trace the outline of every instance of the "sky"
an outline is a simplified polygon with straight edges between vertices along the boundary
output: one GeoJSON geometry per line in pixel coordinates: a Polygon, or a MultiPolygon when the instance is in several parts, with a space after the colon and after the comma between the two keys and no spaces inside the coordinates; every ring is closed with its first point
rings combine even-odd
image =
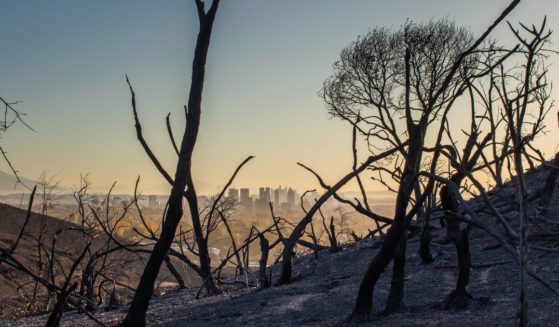
{"type": "MultiPolygon", "coordinates": [[[[165,115],[170,112],[175,135],[180,136],[184,123],[183,105],[187,102],[191,65],[198,25],[194,0],[151,1],[143,0],[0,0],[0,96],[7,100],[20,100],[16,108],[27,114],[26,121],[36,131],[31,131],[20,125],[9,130],[0,141],[13,163],[23,176],[36,179],[43,172],[53,175],[64,185],[77,185],[81,174],[88,174],[95,185],[104,189],[117,180],[121,191],[130,191],[137,177],[141,175],[141,188],[148,192],[159,192],[165,183],[145,154],[136,139],[128,89],[124,80],[127,73],[136,91],[139,112],[146,139],[169,172],[174,172],[176,159],[165,129],[165,115]]],[[[302,191],[316,186],[314,178],[295,164],[300,161],[315,169],[329,182],[333,183],[351,169],[351,127],[339,120],[330,119],[318,94],[323,82],[332,72],[332,64],[346,45],[376,26],[398,27],[408,19],[419,22],[448,17],[479,35],[507,5],[509,1],[407,0],[382,1],[364,0],[223,0],[217,14],[208,58],[201,127],[194,155],[193,169],[196,182],[204,192],[211,192],[224,184],[237,165],[248,155],[256,156],[242,171],[235,182],[235,187],[276,186],[290,186],[302,191]]],[[[546,13],[551,30],[559,31],[559,0],[523,0],[508,18],[512,22],[539,23],[546,13]]],[[[549,134],[542,140],[547,155],[553,154],[558,136],[556,123],[553,119],[549,134]]],[[[503,24],[492,37],[506,39],[511,36],[503,24]]],[[[557,67],[552,67],[551,76],[559,76],[557,67]]],[[[9,168],[2,161],[0,169],[5,171],[9,168]]]]}

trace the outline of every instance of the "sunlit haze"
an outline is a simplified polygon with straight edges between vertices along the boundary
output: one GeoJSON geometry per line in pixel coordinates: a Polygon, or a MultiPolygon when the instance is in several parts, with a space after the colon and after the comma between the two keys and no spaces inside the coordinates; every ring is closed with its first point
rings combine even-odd
{"type": "MultiPolygon", "coordinates": [[[[2,144],[20,175],[36,180],[42,172],[56,175],[62,185],[71,186],[79,183],[80,174],[88,173],[95,186],[106,188],[117,180],[121,192],[131,192],[137,176],[141,176],[141,188],[150,193],[165,193],[165,182],[149,160],[136,139],[128,89],[125,80],[126,73],[135,88],[140,116],[146,138],[154,151],[170,172],[174,172],[176,159],[165,128],[165,116],[170,112],[174,131],[179,137],[184,123],[184,106],[187,100],[192,60],[198,25],[194,4],[190,1],[162,1],[128,0],[80,1],[5,0],[0,3],[0,95],[9,101],[21,101],[16,108],[27,114],[26,121],[36,131],[32,131],[19,124],[3,136],[2,144]]],[[[255,194],[260,186],[289,186],[301,191],[317,187],[314,177],[295,164],[302,162],[317,170],[328,181],[333,182],[351,169],[351,129],[348,124],[329,118],[324,104],[317,94],[343,47],[375,26],[391,26],[396,28],[409,19],[419,22],[448,17],[479,35],[509,1],[431,1],[229,0],[222,3],[214,28],[208,60],[201,126],[193,162],[196,183],[204,193],[215,191],[224,184],[237,165],[248,155],[256,156],[243,170],[235,182],[234,187],[249,187],[255,194]]],[[[507,19],[512,22],[539,23],[547,12],[551,30],[559,31],[559,0],[534,0],[522,2],[507,19]]],[[[558,136],[555,107],[548,118],[548,134],[540,141],[547,156],[553,155],[558,136]]],[[[505,23],[492,36],[504,42],[511,39],[505,23]]],[[[457,120],[463,113],[455,109],[450,118],[457,120]]],[[[559,71],[555,64],[551,69],[551,76],[557,76],[559,71]]],[[[382,190],[381,186],[371,185],[370,191],[382,190]]],[[[1,170],[10,171],[3,160],[1,170]]],[[[553,99],[559,95],[556,88],[553,99]]]]}

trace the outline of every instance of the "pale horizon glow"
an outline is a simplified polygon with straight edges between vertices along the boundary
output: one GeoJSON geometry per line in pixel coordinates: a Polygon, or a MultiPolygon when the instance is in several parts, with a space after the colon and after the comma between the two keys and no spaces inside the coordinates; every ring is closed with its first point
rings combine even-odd
{"type": "MultiPolygon", "coordinates": [[[[88,174],[95,185],[102,189],[117,181],[121,191],[131,192],[137,177],[141,175],[141,188],[152,193],[166,183],[145,155],[136,138],[125,74],[129,76],[136,92],[139,112],[146,139],[169,172],[174,175],[175,155],[165,130],[165,117],[170,111],[175,137],[181,137],[190,78],[190,69],[198,25],[193,1],[159,1],[135,0],[73,1],[8,0],[0,4],[0,94],[5,100],[22,101],[17,106],[36,133],[18,125],[8,131],[0,141],[17,170],[26,178],[37,179],[42,172],[55,173],[63,186],[77,185],[81,174],[88,174]]],[[[208,60],[201,127],[195,151],[193,166],[196,181],[205,192],[222,186],[239,163],[249,155],[256,157],[241,171],[233,187],[249,187],[254,194],[259,186],[269,187],[286,186],[302,191],[318,187],[312,175],[296,165],[301,161],[318,172],[331,184],[351,170],[351,127],[345,123],[328,117],[325,107],[317,93],[332,70],[331,66],[346,45],[375,26],[399,26],[409,19],[419,22],[446,17],[472,29],[474,35],[479,35],[507,5],[509,1],[372,1],[309,0],[305,1],[238,0],[221,2],[213,33],[208,60]]],[[[559,1],[551,0],[522,1],[509,17],[511,23],[539,24],[546,13],[550,29],[559,33],[559,1]]],[[[542,138],[543,150],[550,157],[556,149],[559,137],[555,107],[548,118],[548,134],[542,138]]],[[[492,37],[506,41],[509,34],[504,23],[492,37]]],[[[557,58],[552,58],[551,79],[558,75],[557,58]]],[[[370,191],[383,190],[377,185],[370,185],[370,191]]],[[[9,171],[3,161],[0,170],[9,171]]],[[[558,92],[554,89],[552,98],[557,99],[558,92]]],[[[352,184],[346,190],[356,190],[352,184]]]]}

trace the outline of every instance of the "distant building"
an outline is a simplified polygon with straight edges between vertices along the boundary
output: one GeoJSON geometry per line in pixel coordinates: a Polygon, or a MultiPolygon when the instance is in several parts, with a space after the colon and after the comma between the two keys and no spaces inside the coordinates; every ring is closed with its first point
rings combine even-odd
{"type": "Polygon", "coordinates": [[[287,202],[287,187],[282,188],[280,185],[279,190],[279,203],[283,203],[287,202]]]}
{"type": "Polygon", "coordinates": [[[250,190],[247,188],[241,188],[240,191],[240,203],[242,208],[247,211],[252,211],[252,199],[250,196],[250,190]]]}
{"type": "MultiPolygon", "coordinates": [[[[293,188],[283,187],[281,185],[276,188],[264,187],[259,187],[257,194],[251,196],[249,188],[244,188],[236,189],[231,187],[228,191],[228,197],[235,199],[239,202],[240,208],[245,214],[250,213],[260,216],[264,214],[269,214],[269,206],[271,202],[279,211],[292,211],[296,206],[299,195],[293,188]]],[[[314,193],[308,195],[311,197],[307,200],[312,203],[319,193],[314,193]]]]}
{"type": "Polygon", "coordinates": [[[255,210],[257,214],[262,214],[268,211],[269,209],[269,204],[271,201],[271,194],[272,196],[271,188],[267,187],[266,188],[262,187],[259,190],[259,197],[255,202],[255,210]]]}
{"type": "MultiPolygon", "coordinates": [[[[280,204],[280,189],[278,188],[273,191],[274,197],[274,202],[275,206],[279,206],[280,204]]],[[[280,187],[281,189],[281,186],[280,187]]]]}
{"type": "Polygon", "coordinates": [[[230,188],[228,191],[228,197],[232,199],[236,202],[239,202],[239,190],[235,188],[230,188]]]}
{"type": "Polygon", "coordinates": [[[271,200],[271,190],[268,186],[267,188],[261,187],[259,190],[259,200],[261,200],[265,202],[265,203],[269,203],[271,200]]]}
{"type": "Polygon", "coordinates": [[[289,206],[293,207],[295,204],[295,191],[293,189],[289,188],[287,191],[287,202],[289,206]]]}
{"type": "Polygon", "coordinates": [[[241,204],[248,202],[250,199],[249,189],[247,188],[241,188],[240,191],[240,200],[241,204]]]}

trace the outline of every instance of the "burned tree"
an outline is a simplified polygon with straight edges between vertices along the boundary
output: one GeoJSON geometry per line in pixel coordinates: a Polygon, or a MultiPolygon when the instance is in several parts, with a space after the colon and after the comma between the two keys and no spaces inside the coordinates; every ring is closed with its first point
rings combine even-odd
{"type": "MultiPolygon", "coordinates": [[[[341,60],[334,65],[335,73],[324,85],[324,98],[331,114],[352,124],[359,120],[359,130],[367,139],[371,149],[399,147],[407,144],[398,151],[400,166],[397,177],[397,194],[394,219],[381,248],[371,262],[360,286],[353,317],[358,320],[366,319],[372,307],[372,297],[376,282],[389,262],[395,259],[394,264],[391,288],[386,308],[387,313],[401,307],[403,298],[406,238],[405,232],[409,223],[421,207],[423,200],[417,198],[412,202],[413,197],[418,195],[418,174],[422,163],[426,137],[431,123],[438,119],[445,119],[445,115],[465,89],[464,79],[471,78],[475,71],[469,67],[472,63],[471,56],[498,23],[518,4],[514,0],[495,22],[475,42],[466,30],[458,28],[447,21],[431,22],[425,25],[407,24],[396,33],[385,29],[374,29],[342,51],[341,60]],[[410,203],[415,203],[410,211],[410,203]]],[[[384,170],[378,166],[371,169],[384,170]]]]}
{"type": "Polygon", "coordinates": [[[495,91],[498,106],[505,122],[506,133],[510,136],[512,148],[512,158],[517,186],[519,221],[519,241],[520,291],[518,315],[518,322],[520,326],[528,326],[527,278],[528,274],[528,236],[529,218],[528,203],[529,199],[527,182],[525,177],[524,166],[526,162],[533,166],[529,151],[540,152],[529,144],[541,131],[544,127],[543,121],[552,104],[549,103],[550,85],[547,80],[546,49],[551,33],[546,27],[546,19],[537,27],[533,24],[530,28],[520,23],[521,31],[508,24],[520,45],[518,53],[520,63],[508,68],[503,63],[496,74],[492,74],[490,82],[495,91]]]}
{"type": "MultiPolygon", "coordinates": [[[[202,234],[208,245],[211,235],[223,225],[226,232],[231,240],[233,253],[236,259],[237,271],[243,272],[246,268],[241,261],[237,244],[230,225],[229,219],[237,203],[232,198],[224,198],[224,192],[228,188],[239,171],[253,157],[249,157],[240,164],[228,183],[225,186],[219,194],[200,201],[198,212],[201,218],[202,234]]],[[[172,263],[171,258],[176,259],[185,264],[197,274],[203,280],[213,275],[203,270],[201,265],[192,260],[188,255],[199,256],[198,243],[192,227],[185,223],[179,226],[171,247],[165,260],[166,266],[173,275],[181,288],[187,287],[181,275],[172,263]]],[[[143,214],[142,210],[138,204],[138,178],[136,185],[134,194],[136,207],[140,222],[138,226],[132,227],[135,239],[140,239],[142,244],[150,247],[159,241],[160,229],[152,225],[143,214]]],[[[128,245],[117,240],[115,235],[110,231],[105,229],[110,238],[119,243],[130,252],[150,252],[145,248],[140,249],[132,245],[128,245]]],[[[205,282],[203,286],[207,287],[205,282]]]]}
{"type": "MultiPolygon", "coordinates": [[[[397,251],[397,259],[394,266],[394,277],[386,310],[392,310],[400,305],[403,297],[403,275],[405,261],[407,212],[408,205],[413,194],[422,157],[422,150],[427,127],[432,119],[432,114],[444,108],[453,92],[446,90],[439,92],[442,83],[460,52],[468,43],[453,48],[455,52],[448,53],[448,57],[440,59],[440,66],[436,66],[434,71],[427,66],[428,58],[420,52],[428,48],[428,55],[434,55],[435,48],[446,47],[449,51],[452,45],[446,38],[450,36],[455,40],[468,42],[468,38],[457,32],[453,26],[440,21],[425,27],[409,24],[396,34],[384,29],[372,30],[367,36],[358,40],[343,51],[341,60],[334,65],[336,69],[335,75],[326,82],[324,88],[324,97],[331,114],[352,123],[359,116],[363,117],[356,122],[368,127],[358,127],[367,137],[375,138],[393,148],[407,142],[407,149],[398,151],[405,163],[400,175],[395,217],[381,250],[375,259],[380,260],[380,268],[374,270],[370,268],[364,280],[376,279],[397,251]],[[399,114],[405,119],[406,125],[403,129],[407,134],[409,139],[401,140],[402,128],[397,120],[399,114]],[[433,96],[436,92],[445,96],[441,102],[435,102],[433,96]],[[430,38],[429,29],[439,33],[438,37],[430,38]],[[417,95],[415,108],[411,105],[413,95],[417,95]],[[421,117],[414,123],[414,114],[421,117]],[[398,92],[404,92],[404,96],[400,96],[398,92]]],[[[366,293],[372,294],[372,288],[362,285],[359,298],[369,297],[366,293]]]]}
{"type": "MultiPolygon", "coordinates": [[[[26,313],[50,312],[46,326],[58,326],[63,313],[68,309],[91,310],[102,304],[102,282],[91,281],[88,290],[84,292],[84,280],[91,274],[105,281],[115,281],[109,276],[119,269],[116,259],[109,255],[118,250],[108,239],[101,239],[98,227],[86,222],[86,211],[81,198],[78,202],[79,224],[60,221],[48,216],[48,210],[56,200],[57,185],[53,182],[53,178],[47,178],[46,174],[42,174],[39,183],[32,189],[25,218],[13,243],[7,247],[0,247],[0,263],[30,279],[32,283],[14,281],[27,302],[26,313]],[[38,187],[40,188],[41,207],[40,214],[33,214],[32,210],[38,187]],[[29,263],[29,255],[21,256],[30,249],[35,256],[29,263]],[[95,302],[93,287],[98,287],[97,295],[99,300],[95,302]],[[69,238],[74,238],[73,245],[68,242],[69,238]],[[78,234],[76,238],[66,234],[78,234]],[[102,265],[96,265],[99,260],[102,265]],[[19,248],[23,248],[20,253],[19,248]]],[[[23,119],[24,114],[13,108],[18,102],[9,102],[0,97],[0,101],[4,106],[4,115],[0,122],[0,134],[5,132],[18,121],[32,131],[33,130],[23,119]]],[[[7,156],[7,152],[0,145],[0,152],[19,184],[23,184],[17,172],[7,156]]],[[[88,186],[84,186],[77,194],[84,194],[88,186]]],[[[90,313],[86,312],[88,317],[98,322],[90,313]]],[[[121,216],[126,216],[126,210],[121,216]]]]}
{"type": "MultiPolygon", "coordinates": [[[[444,185],[440,191],[441,206],[444,213],[447,235],[455,245],[458,259],[459,271],[456,287],[447,298],[445,305],[446,308],[464,308],[468,306],[468,301],[471,297],[466,290],[470,275],[471,261],[469,243],[469,226],[463,225],[456,219],[456,215],[460,215],[463,211],[460,207],[460,202],[455,198],[455,194],[449,191],[448,186],[444,185]]],[[[480,146],[474,151],[475,143],[479,132],[472,127],[461,161],[462,170],[459,170],[452,174],[450,181],[459,186],[466,176],[465,172],[470,172],[476,164],[485,145],[489,140],[491,136],[490,134],[482,141],[480,146]]],[[[451,151],[451,155],[455,155],[455,151],[451,151]]]]}
{"type": "Polygon", "coordinates": [[[57,229],[45,230],[44,223],[36,220],[55,219],[50,217],[31,213],[36,188],[34,188],[30,198],[26,217],[16,238],[9,248],[0,248],[0,264],[4,264],[28,277],[33,283],[23,283],[22,290],[29,295],[28,299],[31,312],[50,312],[47,322],[47,326],[58,326],[64,312],[70,309],[83,310],[90,319],[97,320],[89,312],[100,305],[102,301],[95,298],[102,298],[102,284],[101,280],[114,282],[110,275],[122,275],[122,270],[116,272],[119,260],[109,255],[119,249],[112,246],[110,240],[103,238],[97,229],[61,221],[53,221],[49,222],[57,229]],[[36,247],[43,258],[43,262],[38,258],[29,264],[24,256],[18,250],[23,243],[25,247],[36,247]],[[85,276],[97,276],[89,285],[88,292],[83,292],[85,276]],[[98,292],[93,291],[93,287],[98,288],[98,292]],[[97,261],[104,262],[98,265],[97,261]],[[71,238],[73,243],[68,243],[71,238]]]}
{"type": "Polygon", "coordinates": [[[190,211],[194,233],[198,247],[201,271],[205,276],[205,285],[210,295],[218,292],[211,276],[211,260],[208,252],[207,241],[204,237],[198,209],[198,201],[191,170],[192,157],[198,134],[200,123],[202,96],[205,74],[205,68],[212,30],[220,0],[213,0],[207,12],[203,0],[195,0],[200,27],[196,43],[194,58],[192,66],[192,77],[188,102],[185,108],[186,120],[186,125],[180,146],[178,150],[178,160],[174,179],[166,172],[143,138],[136,108],[135,95],[131,86],[132,103],[136,125],[137,136],[145,151],[159,171],[172,186],[167,208],[159,238],[154,246],[141,278],[127,315],[122,324],[124,326],[145,326],[145,318],[154,285],[162,263],[165,259],[175,237],[176,230],[183,215],[182,198],[185,197],[190,211]]]}
{"type": "MultiPolygon", "coordinates": [[[[303,235],[307,226],[310,224],[314,216],[320,208],[330,197],[334,197],[339,190],[356,176],[364,171],[371,164],[376,161],[387,157],[400,150],[405,144],[400,147],[391,149],[377,155],[370,156],[362,164],[339,180],[332,186],[327,185],[320,179],[322,185],[327,191],[317,199],[311,208],[310,207],[304,216],[294,228],[288,238],[284,239],[284,248],[281,255],[282,257],[282,266],[280,276],[278,280],[279,285],[291,283],[292,273],[292,261],[294,254],[294,250],[300,239],[303,235]]],[[[299,163],[300,166],[306,169],[318,177],[316,173],[304,165],[299,163]]],[[[384,219],[379,216],[375,219],[384,219]]]]}

